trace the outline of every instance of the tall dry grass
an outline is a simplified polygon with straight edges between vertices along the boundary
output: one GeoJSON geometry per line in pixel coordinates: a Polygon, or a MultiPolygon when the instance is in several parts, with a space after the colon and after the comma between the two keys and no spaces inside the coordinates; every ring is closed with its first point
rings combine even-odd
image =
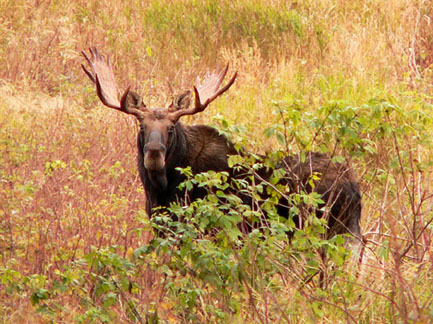
{"type": "MultiPolygon", "coordinates": [[[[231,69],[240,71],[234,88],[202,114],[186,120],[191,123],[217,124],[215,114],[235,125],[244,125],[248,131],[250,150],[262,152],[274,150],[281,145],[274,139],[264,139],[263,130],[275,124],[279,116],[273,113],[276,103],[297,108],[306,119],[314,117],[319,108],[336,103],[338,107],[357,107],[361,118],[374,109],[385,110],[386,106],[371,104],[372,100],[383,100],[406,112],[362,133],[363,139],[371,141],[372,151],[360,155],[355,149],[341,154],[350,156],[359,176],[363,194],[362,228],[368,241],[361,274],[356,267],[347,266],[347,276],[337,276],[332,292],[343,299],[340,303],[322,304],[322,322],[399,323],[426,323],[432,320],[432,230],[430,121],[431,107],[433,13],[430,1],[270,1],[131,1],[50,1],[2,0],[0,4],[0,233],[1,323],[30,323],[90,321],[89,310],[104,302],[93,291],[75,288],[49,297],[58,307],[55,312],[36,312],[31,295],[38,291],[43,298],[44,289],[56,287],[60,276],[67,283],[79,280],[82,272],[75,272],[77,262],[93,251],[112,251],[128,259],[135,249],[148,243],[151,237],[147,231],[137,233],[137,229],[149,227],[143,206],[144,197],[135,162],[135,121],[102,107],[80,67],[83,62],[80,51],[95,45],[112,57],[119,85],[124,89],[129,83],[153,106],[164,105],[176,93],[190,87],[205,68],[230,62],[231,69]],[[353,299],[344,300],[348,286],[353,290],[353,299]],[[82,303],[90,299],[93,304],[82,303]]],[[[256,291],[256,310],[245,295],[239,294],[241,309],[232,320],[238,322],[272,321],[271,306],[294,303],[300,311],[294,315],[281,316],[280,321],[315,322],[318,316],[311,307],[312,301],[322,298],[313,288],[300,289],[294,279],[282,283],[280,300],[256,291]]],[[[162,322],[181,322],[175,300],[169,298],[162,275],[142,267],[135,280],[142,289],[134,296],[140,310],[157,310],[162,322]]],[[[110,311],[115,323],[132,321],[127,315],[128,296],[110,311]]],[[[292,122],[293,131],[309,133],[307,122],[292,122]]],[[[303,148],[294,139],[292,149],[303,148]]],[[[85,280],[94,281],[90,270],[85,280]]]]}

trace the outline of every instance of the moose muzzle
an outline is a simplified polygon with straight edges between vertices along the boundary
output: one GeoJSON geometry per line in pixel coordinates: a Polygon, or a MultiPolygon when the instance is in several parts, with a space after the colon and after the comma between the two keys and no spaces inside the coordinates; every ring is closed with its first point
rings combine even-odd
{"type": "Polygon", "coordinates": [[[147,143],[143,148],[144,160],[144,165],[147,170],[152,171],[160,170],[164,168],[165,164],[165,160],[166,148],[163,142],[163,137],[160,131],[151,131],[148,138],[147,143]]]}

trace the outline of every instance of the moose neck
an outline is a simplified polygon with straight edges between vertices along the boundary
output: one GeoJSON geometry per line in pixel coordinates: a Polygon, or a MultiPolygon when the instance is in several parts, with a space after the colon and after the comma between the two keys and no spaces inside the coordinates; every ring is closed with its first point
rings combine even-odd
{"type": "Polygon", "coordinates": [[[166,170],[171,172],[177,167],[185,167],[188,162],[188,149],[190,145],[187,141],[187,137],[185,135],[185,126],[179,122],[175,125],[175,130],[173,134],[172,139],[169,144],[167,148],[165,163],[166,161],[166,170]]]}

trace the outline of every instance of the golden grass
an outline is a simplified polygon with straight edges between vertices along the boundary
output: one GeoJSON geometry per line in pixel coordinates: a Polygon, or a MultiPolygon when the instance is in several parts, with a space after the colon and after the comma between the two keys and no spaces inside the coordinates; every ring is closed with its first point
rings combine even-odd
{"type": "MultiPolygon", "coordinates": [[[[315,115],[320,108],[334,101],[349,106],[360,107],[375,99],[394,103],[404,111],[430,115],[432,92],[432,9],[429,1],[309,1],[301,2],[244,0],[240,1],[112,1],[108,4],[98,1],[50,1],[2,0],[0,4],[0,203],[0,268],[1,284],[0,323],[44,323],[51,318],[56,322],[72,322],[89,310],[80,301],[86,292],[70,291],[64,296],[50,296],[63,306],[54,314],[37,313],[29,300],[32,292],[42,287],[53,286],[55,277],[94,248],[102,249],[117,245],[116,253],[129,258],[134,249],[149,242],[149,234],[137,235],[136,228],[148,226],[143,210],[143,192],[136,167],[135,120],[102,107],[79,65],[84,62],[79,52],[93,45],[111,56],[119,85],[124,89],[129,83],[153,106],[162,106],[173,96],[170,87],[179,92],[191,87],[196,77],[208,67],[230,63],[230,71],[239,71],[239,77],[231,90],[198,116],[186,118],[185,122],[211,124],[215,115],[223,116],[231,125],[244,125],[248,129],[249,149],[263,153],[281,147],[275,139],[265,139],[263,131],[278,120],[273,101],[289,106],[298,102],[302,116],[315,115]],[[9,286],[18,282],[24,286],[9,292],[9,286]],[[17,277],[7,280],[9,271],[15,271],[17,277]]],[[[343,311],[331,305],[323,306],[322,323],[353,322],[353,317],[361,323],[426,323],[432,320],[432,228],[426,225],[432,216],[430,168],[431,146],[418,144],[415,139],[432,136],[427,127],[424,134],[409,133],[394,143],[391,136],[381,140],[375,128],[362,135],[373,142],[376,152],[359,156],[354,152],[342,152],[352,158],[363,189],[363,208],[362,228],[369,242],[362,271],[352,284],[354,299],[337,304],[349,307],[343,311]],[[414,163],[425,162],[429,168],[414,172],[388,166],[399,153],[414,163]],[[416,242],[407,257],[400,260],[399,255],[412,242],[416,242]]],[[[288,318],[295,323],[315,322],[318,318],[310,303],[318,297],[312,289],[299,290],[296,280],[289,276],[281,287],[278,304],[257,290],[256,305],[262,314],[292,303],[301,310],[288,318]]],[[[176,301],[166,297],[161,275],[141,268],[136,282],[145,288],[137,299],[144,310],[156,308],[161,320],[167,322],[181,321],[176,309],[176,301]]],[[[232,321],[242,323],[258,321],[247,297],[241,294],[237,297],[242,307],[232,321]]],[[[116,306],[110,313],[114,322],[128,322],[124,306],[116,306]]],[[[343,275],[338,278],[331,293],[343,296],[348,285],[343,275]]],[[[421,122],[422,116],[412,120],[390,119],[390,124],[396,129],[406,121],[411,126],[421,122]]],[[[359,271],[352,265],[345,270],[353,277],[359,271]]],[[[307,124],[299,123],[300,131],[308,132],[307,124]]],[[[366,116],[372,105],[359,113],[366,116]]]]}

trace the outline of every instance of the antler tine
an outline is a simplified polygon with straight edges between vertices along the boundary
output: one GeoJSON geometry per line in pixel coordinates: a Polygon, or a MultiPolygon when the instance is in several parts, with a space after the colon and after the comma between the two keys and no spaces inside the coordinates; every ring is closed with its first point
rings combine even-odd
{"type": "Polygon", "coordinates": [[[117,85],[110,62],[109,56],[105,59],[94,46],[93,48],[89,48],[90,57],[82,50],[82,54],[88,63],[91,69],[91,71],[82,65],[84,71],[90,79],[90,80],[96,84],[97,94],[103,104],[111,108],[113,108],[135,116],[140,119],[142,115],[141,111],[135,108],[129,107],[127,99],[130,87],[129,86],[122,96],[122,100],[120,102],[118,98],[120,91],[117,85]]]}
{"type": "Polygon", "coordinates": [[[219,96],[229,89],[234,82],[237,76],[237,70],[234,74],[227,84],[227,85],[222,88],[218,90],[224,79],[226,75],[228,70],[229,64],[227,64],[225,68],[221,70],[219,74],[213,73],[208,75],[205,79],[201,85],[194,87],[195,97],[195,106],[198,110],[197,112],[203,111],[209,104],[219,96]]]}
{"type": "Polygon", "coordinates": [[[95,47],[89,49],[91,55],[90,59],[83,50],[82,53],[91,68],[91,72],[82,64],[84,71],[88,76],[96,85],[98,97],[99,97],[103,104],[111,108],[120,109],[122,108],[118,99],[119,90],[110,64],[109,59],[105,60],[95,47]]]}
{"type": "MultiPolygon", "coordinates": [[[[84,64],[81,64],[81,68],[82,67],[84,71],[94,84],[95,82],[96,84],[96,80],[92,72],[91,72],[86,68],[84,64]]],[[[81,51],[82,54],[90,66],[92,66],[92,62],[89,58],[85,52],[86,51],[81,51]]]]}
{"type": "Polygon", "coordinates": [[[211,73],[207,72],[203,81],[201,84],[198,81],[196,86],[194,86],[195,99],[195,106],[188,109],[184,109],[176,111],[172,113],[172,118],[177,120],[179,118],[184,115],[192,115],[202,111],[214,100],[228,90],[234,82],[237,76],[237,71],[223,88],[219,89],[227,73],[229,66],[227,63],[226,67],[219,72],[215,71],[211,73]]]}
{"type": "Polygon", "coordinates": [[[204,80],[201,85],[199,82],[195,87],[196,101],[196,105],[198,99],[200,104],[205,104],[207,100],[209,100],[215,93],[218,89],[222,82],[228,70],[228,63],[225,68],[218,73],[213,72],[209,74],[209,69],[207,72],[204,80]]]}

